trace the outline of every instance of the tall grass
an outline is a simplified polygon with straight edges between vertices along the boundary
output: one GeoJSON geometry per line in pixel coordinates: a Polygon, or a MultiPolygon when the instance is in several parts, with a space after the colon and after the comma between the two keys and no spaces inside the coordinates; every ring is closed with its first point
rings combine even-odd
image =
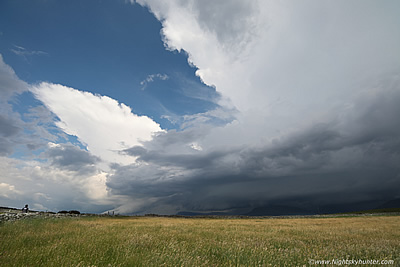
{"type": "Polygon", "coordinates": [[[179,266],[308,266],[309,260],[356,259],[394,260],[396,265],[400,263],[400,216],[382,216],[377,217],[326,218],[320,219],[194,219],[149,217],[64,219],[52,220],[34,219],[0,224],[0,266],[179,266]]]}

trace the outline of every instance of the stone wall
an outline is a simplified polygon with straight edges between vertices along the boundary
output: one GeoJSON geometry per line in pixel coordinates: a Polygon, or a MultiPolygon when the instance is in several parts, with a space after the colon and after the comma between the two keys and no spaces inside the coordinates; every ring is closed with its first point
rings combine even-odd
{"type": "Polygon", "coordinates": [[[85,215],[72,214],[66,213],[68,214],[63,214],[47,212],[41,212],[31,211],[27,213],[24,213],[19,210],[13,209],[0,209],[0,222],[13,221],[24,219],[37,218],[59,218],[72,217],[76,217],[85,216],[85,215]]]}

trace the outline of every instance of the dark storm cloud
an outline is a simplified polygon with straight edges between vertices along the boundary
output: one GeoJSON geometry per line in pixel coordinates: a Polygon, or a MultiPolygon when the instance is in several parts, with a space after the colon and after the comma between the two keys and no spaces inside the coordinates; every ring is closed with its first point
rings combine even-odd
{"type": "Polygon", "coordinates": [[[0,114],[0,135],[5,137],[9,137],[17,134],[17,133],[22,129],[14,125],[13,121],[6,118],[0,114]]]}
{"type": "Polygon", "coordinates": [[[18,121],[16,122],[13,120],[0,114],[0,155],[9,155],[12,153],[15,146],[18,142],[18,136],[22,129],[18,126],[18,121]]]}
{"type": "Polygon", "coordinates": [[[213,151],[201,152],[193,148],[192,145],[197,140],[209,132],[210,128],[209,126],[201,126],[195,130],[193,129],[189,129],[185,131],[177,132],[176,130],[172,130],[167,133],[156,136],[152,141],[144,142],[145,147],[136,146],[123,151],[129,155],[138,157],[136,161],[151,163],[161,166],[171,166],[180,167],[186,169],[191,169],[204,168],[204,166],[210,166],[215,162],[219,162],[220,158],[230,153],[227,151],[213,151]]]}
{"type": "Polygon", "coordinates": [[[340,110],[323,123],[316,124],[287,136],[266,143],[262,146],[243,146],[224,150],[218,146],[202,151],[190,149],[189,144],[199,139],[210,131],[202,129],[198,132],[194,129],[181,132],[172,131],[155,137],[152,141],[144,143],[144,147],[134,147],[124,152],[138,157],[139,162],[146,163],[127,166],[114,166],[115,173],[109,176],[108,185],[113,193],[130,196],[134,198],[157,198],[156,202],[146,205],[143,210],[154,210],[162,213],[157,207],[169,207],[171,211],[187,210],[196,211],[225,210],[254,207],[270,204],[285,204],[314,210],[319,209],[329,211],[330,207],[338,206],[357,209],[365,207],[366,203],[378,203],[399,196],[396,188],[400,188],[400,122],[396,118],[400,112],[400,89],[394,86],[385,90],[372,90],[362,95],[348,109],[340,110]]]}
{"type": "Polygon", "coordinates": [[[13,148],[14,144],[7,139],[0,136],[0,154],[1,156],[5,156],[11,154],[13,152],[13,148]]]}
{"type": "Polygon", "coordinates": [[[181,149],[174,152],[178,152],[185,148],[183,146],[192,142],[194,142],[199,138],[200,138],[208,132],[210,131],[210,126],[201,126],[195,129],[188,129],[184,131],[169,130],[167,134],[161,134],[157,136],[152,141],[148,142],[144,142],[145,147],[151,150],[161,150],[159,149],[168,150],[171,148],[175,148],[179,147],[181,149]]]}
{"type": "Polygon", "coordinates": [[[162,166],[172,166],[181,167],[187,169],[201,169],[206,166],[211,167],[213,163],[218,162],[226,155],[231,154],[227,151],[212,151],[208,153],[189,154],[185,154],[161,153],[157,151],[149,151],[144,148],[139,146],[135,146],[125,151],[134,156],[138,156],[137,161],[151,163],[156,164],[162,166]]]}
{"type": "Polygon", "coordinates": [[[95,164],[101,160],[97,157],[92,155],[87,151],[81,149],[73,145],[69,144],[59,144],[48,147],[50,148],[45,152],[46,157],[51,160],[51,165],[61,169],[64,169],[81,173],[88,173],[95,172],[97,168],[96,168],[95,164]]]}

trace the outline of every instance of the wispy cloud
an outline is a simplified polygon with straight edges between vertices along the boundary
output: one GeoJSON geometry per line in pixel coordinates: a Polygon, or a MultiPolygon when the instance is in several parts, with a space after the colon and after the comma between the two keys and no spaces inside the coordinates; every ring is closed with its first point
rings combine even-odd
{"type": "Polygon", "coordinates": [[[169,79],[169,76],[166,74],[162,74],[159,73],[155,74],[151,74],[147,76],[144,80],[140,82],[140,85],[143,87],[140,89],[144,90],[147,86],[148,84],[153,82],[158,79],[163,81],[169,79]]]}
{"type": "Polygon", "coordinates": [[[24,58],[24,59],[28,61],[28,57],[32,56],[41,55],[48,55],[48,53],[43,51],[40,51],[30,50],[21,46],[15,45],[14,44],[14,48],[10,49],[13,53],[24,58]]]}

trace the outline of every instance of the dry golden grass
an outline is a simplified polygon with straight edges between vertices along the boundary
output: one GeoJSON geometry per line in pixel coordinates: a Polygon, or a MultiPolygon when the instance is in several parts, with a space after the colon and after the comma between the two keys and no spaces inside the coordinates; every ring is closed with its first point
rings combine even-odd
{"type": "Polygon", "coordinates": [[[320,260],[345,259],[366,260],[395,260],[395,265],[400,263],[400,216],[369,216],[371,217],[282,219],[196,219],[149,217],[69,219],[49,220],[28,220],[1,224],[0,229],[0,265],[6,266],[180,266],[309,266],[309,259],[320,260]]]}

